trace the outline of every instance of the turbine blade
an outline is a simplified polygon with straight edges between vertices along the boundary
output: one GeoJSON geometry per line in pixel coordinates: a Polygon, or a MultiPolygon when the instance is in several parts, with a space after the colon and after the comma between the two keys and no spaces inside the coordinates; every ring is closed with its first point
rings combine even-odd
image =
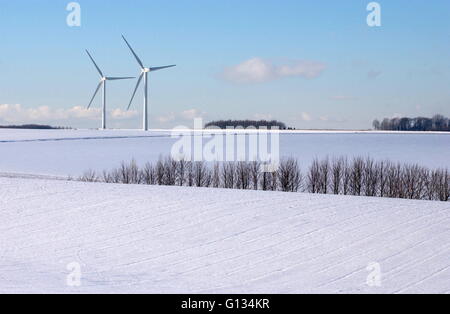
{"type": "Polygon", "coordinates": [[[101,81],[98,86],[87,108],[88,109],[90,109],[91,105],[99,91],[103,83],[103,81],[101,81]]]}
{"type": "Polygon", "coordinates": [[[138,81],[135,88],[131,98],[130,102],[128,106],[127,111],[129,110],[131,106],[137,91],[139,87],[141,82],[144,75],[144,73],[142,73],[139,77],[138,81]]]}
{"type": "Polygon", "coordinates": [[[106,80],[114,81],[115,80],[126,80],[133,79],[136,77],[106,77],[106,80]]]}
{"type": "Polygon", "coordinates": [[[169,68],[176,67],[176,65],[168,65],[170,66],[155,67],[150,68],[150,70],[151,72],[165,69],[169,68]]]}
{"type": "Polygon", "coordinates": [[[96,63],[91,55],[87,49],[86,51],[89,57],[93,63],[99,73],[101,77],[105,77],[104,76],[98,65],[96,63]]]}
{"type": "Polygon", "coordinates": [[[124,36],[122,34],[122,37],[125,42],[129,48],[136,59],[136,60],[143,70],[145,68],[142,62],[133,49],[124,36]]]}

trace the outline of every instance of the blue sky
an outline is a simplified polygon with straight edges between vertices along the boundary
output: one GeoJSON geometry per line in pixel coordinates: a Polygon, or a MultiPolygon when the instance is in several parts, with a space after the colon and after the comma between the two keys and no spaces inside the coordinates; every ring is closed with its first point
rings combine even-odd
{"type": "MultiPolygon", "coordinates": [[[[202,116],[205,120],[236,118],[274,118],[298,128],[369,128],[373,119],[398,115],[418,116],[439,113],[450,116],[450,93],[448,89],[450,74],[450,2],[446,0],[378,1],[382,8],[382,27],[370,28],[366,22],[368,0],[328,1],[293,0],[271,1],[238,0],[216,1],[195,0],[173,1],[115,0],[77,1],[81,6],[81,27],[68,27],[66,6],[71,1],[55,0],[0,0],[0,124],[23,123],[47,123],[80,127],[98,127],[101,99],[97,98],[90,113],[84,110],[98,82],[98,75],[84,52],[86,48],[90,50],[105,73],[109,75],[138,75],[140,70],[119,36],[124,33],[146,65],[155,66],[177,63],[177,68],[155,73],[150,77],[151,127],[172,127],[180,124],[191,126],[193,116],[202,116]]],[[[110,83],[108,92],[111,127],[140,128],[142,99],[139,93],[130,112],[125,112],[135,81],[110,83]]]]}

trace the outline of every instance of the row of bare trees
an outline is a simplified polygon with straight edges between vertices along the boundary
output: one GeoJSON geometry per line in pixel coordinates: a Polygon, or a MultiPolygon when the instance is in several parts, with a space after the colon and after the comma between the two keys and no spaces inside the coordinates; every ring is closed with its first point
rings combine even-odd
{"type": "Polygon", "coordinates": [[[446,169],[431,170],[417,165],[404,165],[387,161],[376,161],[370,158],[357,157],[350,160],[344,157],[331,159],[327,158],[321,160],[315,159],[304,175],[297,160],[290,158],[281,161],[277,170],[272,172],[265,172],[262,164],[258,162],[232,162],[208,164],[203,162],[176,161],[169,157],[164,159],[160,159],[156,164],[148,163],[140,168],[135,161],[128,163],[122,163],[120,167],[111,171],[105,171],[99,174],[93,171],[86,172],[79,180],[87,182],[95,182],[175,186],[206,187],[232,189],[296,192],[305,192],[321,194],[351,195],[364,196],[449,201],[450,192],[450,172],[446,169]]]}
{"type": "Polygon", "coordinates": [[[349,161],[347,158],[342,157],[331,160],[327,159],[321,160],[314,160],[308,172],[308,180],[307,191],[311,193],[354,195],[361,196],[380,197],[448,201],[450,194],[450,172],[446,169],[441,169],[433,170],[417,165],[395,163],[388,161],[375,161],[370,158],[364,158],[358,157],[349,161]]]}

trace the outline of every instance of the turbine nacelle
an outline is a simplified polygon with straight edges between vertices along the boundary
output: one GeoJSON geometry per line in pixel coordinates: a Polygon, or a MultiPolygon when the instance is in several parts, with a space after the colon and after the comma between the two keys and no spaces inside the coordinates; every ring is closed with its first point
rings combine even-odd
{"type": "Polygon", "coordinates": [[[142,71],[142,73],[147,73],[151,72],[151,69],[149,68],[143,68],[142,71]]]}

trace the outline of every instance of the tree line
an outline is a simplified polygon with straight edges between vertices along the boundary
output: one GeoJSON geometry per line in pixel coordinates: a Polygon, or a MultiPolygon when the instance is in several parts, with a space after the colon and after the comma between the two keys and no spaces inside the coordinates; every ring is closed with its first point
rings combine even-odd
{"type": "Polygon", "coordinates": [[[68,127],[58,127],[60,126],[55,127],[48,125],[28,124],[24,124],[26,125],[10,125],[4,126],[0,125],[0,129],[29,129],[48,130],[52,130],[71,129],[68,127]]]}
{"type": "Polygon", "coordinates": [[[328,194],[427,200],[448,201],[450,194],[450,172],[446,169],[437,169],[433,170],[414,164],[404,164],[387,161],[376,161],[370,158],[357,157],[352,159],[344,157],[331,159],[327,158],[314,160],[306,172],[303,172],[297,160],[292,158],[282,159],[276,172],[264,172],[261,162],[233,162],[209,164],[202,162],[177,161],[171,158],[161,158],[157,163],[146,163],[143,167],[139,167],[135,161],[128,163],[123,162],[118,168],[100,173],[90,170],[78,179],[85,182],[103,182],[108,183],[200,187],[252,190],[293,192],[305,192],[319,194],[328,194]]]}
{"type": "Polygon", "coordinates": [[[441,115],[436,115],[432,118],[421,117],[413,118],[409,118],[405,117],[401,118],[394,118],[390,119],[386,118],[382,121],[376,120],[372,123],[375,130],[398,131],[450,131],[450,119],[445,117],[441,115]]]}
{"type": "Polygon", "coordinates": [[[217,127],[221,129],[225,129],[229,127],[237,128],[239,127],[248,128],[250,127],[261,128],[265,127],[269,129],[276,128],[281,129],[279,130],[284,130],[288,129],[285,123],[274,120],[270,121],[262,120],[255,121],[257,120],[220,120],[216,121],[213,121],[206,124],[205,128],[217,127]]]}

